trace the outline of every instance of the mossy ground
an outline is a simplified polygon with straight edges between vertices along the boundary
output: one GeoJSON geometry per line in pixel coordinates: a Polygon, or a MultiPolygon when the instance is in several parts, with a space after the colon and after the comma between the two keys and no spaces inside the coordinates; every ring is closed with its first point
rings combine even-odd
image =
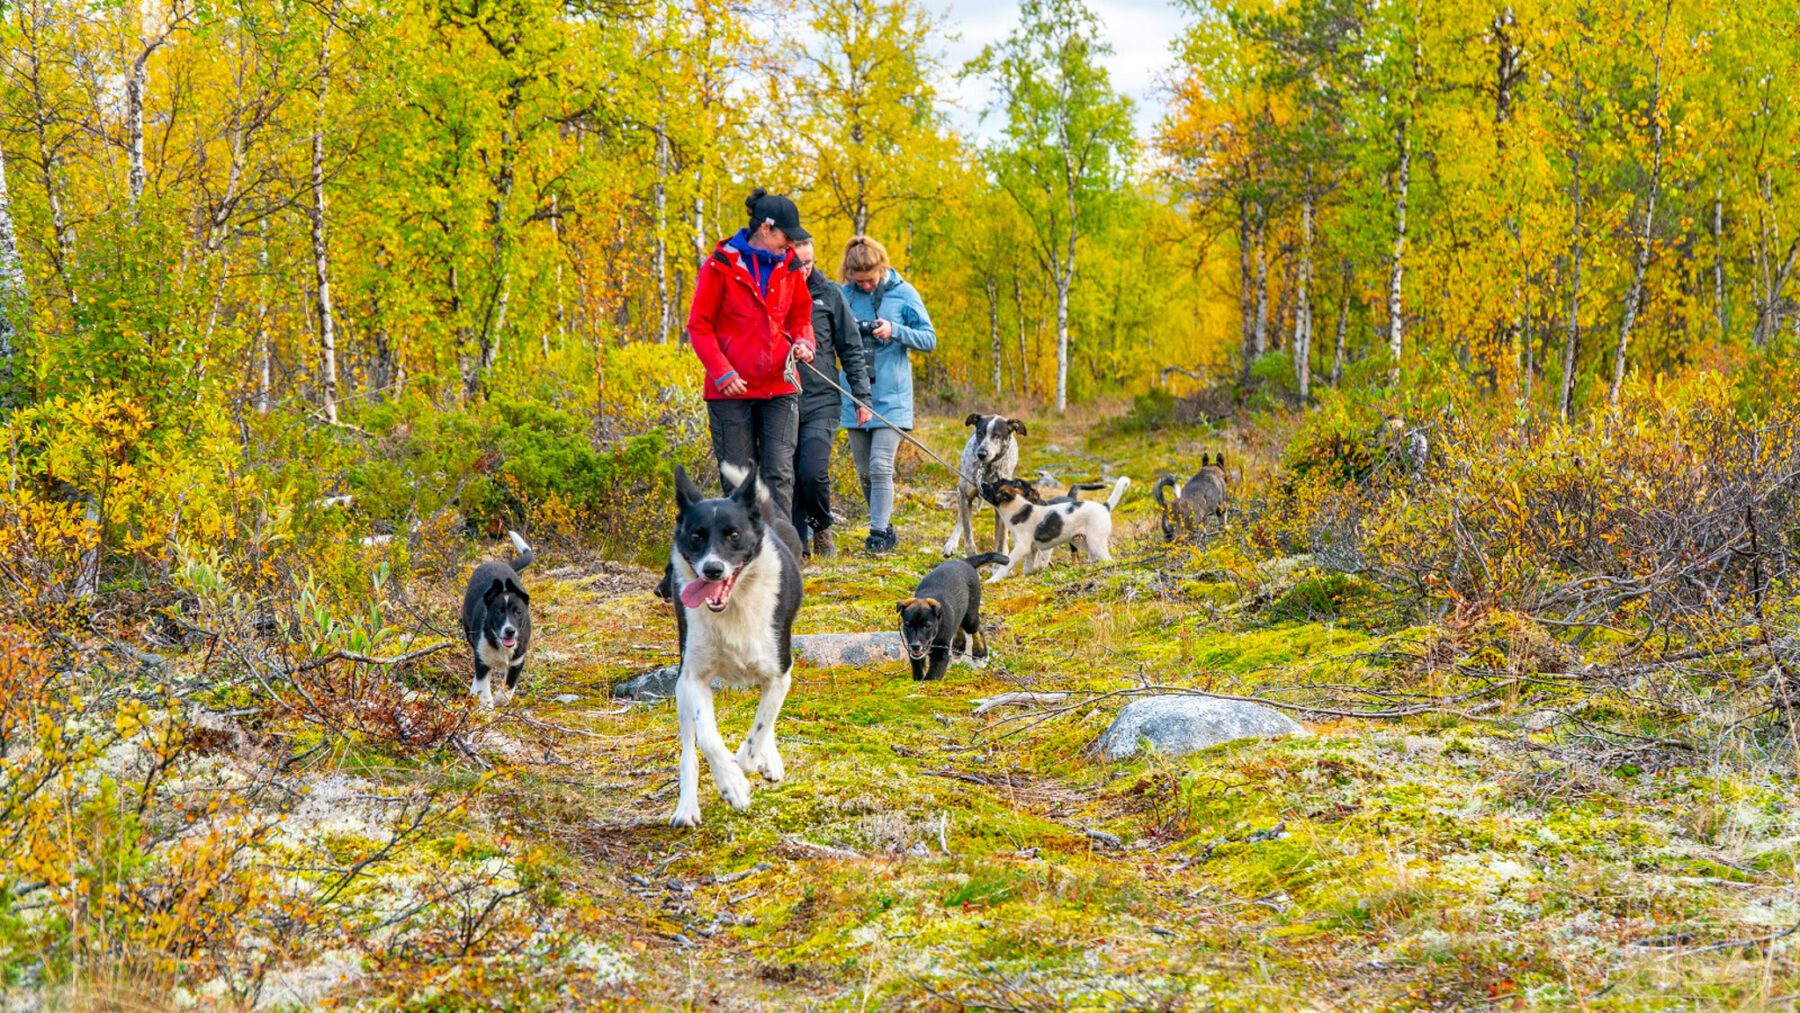
{"type": "MultiPolygon", "coordinates": [[[[495,772],[454,824],[453,853],[463,861],[523,857],[579,917],[562,924],[628,970],[596,980],[585,1001],[726,1008],[1411,1008],[1416,1007],[1657,1008],[1772,1004],[1800,990],[1792,939],[1705,947],[1774,935],[1799,921],[1793,786],[1779,766],[1715,757],[1684,766],[1574,765],[1559,757],[1522,707],[1377,720],[1310,715],[1307,738],[1231,744],[1190,758],[1099,762],[1087,750],[1121,701],[1114,697],[1054,714],[1009,709],[973,717],[974,701],[1010,690],[1066,691],[1075,705],[1129,686],[1167,685],[1279,697],[1316,684],[1392,686],[1412,677],[1388,666],[1430,631],[1357,616],[1278,622],[1243,612],[1244,585],[1200,553],[1166,550],[1157,534],[1147,484],[1166,464],[1221,447],[1236,458],[1246,438],[1195,432],[1114,437],[1034,422],[1022,473],[1048,467],[1063,481],[1121,472],[1138,481],[1119,512],[1121,536],[1112,565],[1058,564],[1049,572],[990,587],[985,612],[995,661],[983,672],[956,665],[941,684],[913,684],[904,663],[823,669],[801,665],[779,728],[787,781],[757,787],[748,813],[729,811],[702,770],[703,827],[672,830],[677,742],[670,705],[617,706],[610,684],[676,657],[673,617],[650,593],[655,573],[541,563],[533,578],[537,654],[517,699],[468,740],[495,772]]],[[[915,461],[903,469],[899,553],[872,561],[854,550],[808,570],[800,633],[890,629],[894,603],[935,560],[951,520],[944,474],[915,461]]],[[[719,724],[734,746],[756,706],[752,693],[720,694],[719,724]]],[[[952,452],[963,432],[953,421],[930,420],[919,435],[952,452]]],[[[555,977],[568,948],[495,959],[539,962],[538,977],[555,977]]],[[[362,764],[358,777],[407,781],[425,775],[362,764]]],[[[372,988],[367,977],[337,993],[350,1001],[372,988]]],[[[454,777],[473,778],[473,762],[450,759],[454,777]]]]}

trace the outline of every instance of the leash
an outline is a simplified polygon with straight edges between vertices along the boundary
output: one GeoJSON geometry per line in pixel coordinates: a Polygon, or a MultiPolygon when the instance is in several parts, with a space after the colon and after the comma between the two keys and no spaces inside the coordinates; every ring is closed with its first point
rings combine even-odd
{"type": "Polygon", "coordinates": [[[933,460],[977,489],[981,487],[980,479],[966,474],[961,468],[950,464],[924,444],[915,438],[905,429],[892,422],[871,406],[858,398],[811,362],[803,362],[795,357],[791,348],[788,357],[790,367],[795,364],[806,366],[812,373],[853,403],[869,411],[871,415],[899,434],[902,439],[914,446],[933,460]]]}

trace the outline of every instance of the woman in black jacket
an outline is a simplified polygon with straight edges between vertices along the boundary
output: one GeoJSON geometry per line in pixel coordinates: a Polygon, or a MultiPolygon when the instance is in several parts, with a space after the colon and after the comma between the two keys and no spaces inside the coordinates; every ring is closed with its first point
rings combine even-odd
{"type": "MultiPolygon", "coordinates": [[[[839,424],[841,393],[827,381],[841,369],[853,396],[866,403],[870,400],[870,382],[862,340],[840,287],[814,268],[814,247],[809,240],[793,247],[812,301],[812,322],[819,353],[816,362],[799,366],[801,389],[798,438],[796,447],[793,521],[809,553],[826,558],[835,554],[831,507],[830,460],[839,424]]],[[[873,418],[867,408],[856,407],[856,417],[862,424],[873,418]]]]}

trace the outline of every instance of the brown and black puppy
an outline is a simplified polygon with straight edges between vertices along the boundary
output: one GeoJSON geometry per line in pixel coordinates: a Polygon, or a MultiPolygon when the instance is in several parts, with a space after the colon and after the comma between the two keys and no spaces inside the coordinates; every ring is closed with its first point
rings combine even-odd
{"type": "Polygon", "coordinates": [[[938,564],[920,582],[913,597],[899,601],[896,607],[901,619],[901,633],[915,681],[942,679],[953,651],[967,652],[976,663],[984,661],[988,653],[980,622],[981,583],[978,568],[989,563],[1007,563],[1008,557],[1001,553],[991,552],[938,564]]]}
{"type": "Polygon", "coordinates": [[[1162,513],[1161,526],[1165,541],[1193,537],[1203,532],[1207,521],[1214,516],[1223,517],[1228,485],[1224,457],[1221,452],[1215,460],[1203,453],[1201,469],[1183,484],[1177,497],[1172,501],[1165,500],[1164,489],[1175,486],[1175,479],[1166,473],[1153,485],[1153,495],[1162,513]]]}

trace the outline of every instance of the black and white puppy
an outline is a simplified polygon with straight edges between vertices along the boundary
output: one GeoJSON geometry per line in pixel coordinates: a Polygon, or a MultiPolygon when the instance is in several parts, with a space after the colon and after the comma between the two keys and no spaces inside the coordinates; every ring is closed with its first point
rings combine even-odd
{"type": "MultiPolygon", "coordinates": [[[[1014,476],[1019,454],[1017,437],[1028,435],[1023,422],[997,415],[972,413],[965,418],[965,425],[973,428],[960,457],[957,493],[958,518],[943,548],[944,557],[954,556],[965,543],[970,551],[978,548],[973,531],[974,504],[982,498],[981,484],[1014,476]]],[[[996,550],[1004,549],[997,533],[996,550]]]]}
{"type": "Polygon", "coordinates": [[[698,756],[704,754],[720,795],[736,810],[747,809],[750,799],[749,773],[760,773],[773,783],[786,776],[773,729],[791,683],[792,629],[802,595],[797,533],[789,520],[779,515],[755,471],[727,464],[721,468],[733,490],[724,497],[706,499],[679,465],[675,470],[677,514],[670,564],[682,661],[675,694],[680,731],[679,801],[670,823],[685,827],[700,825],[698,756]],[[727,749],[716,723],[711,684],[716,679],[733,688],[761,687],[761,696],[751,731],[735,755],[727,749]]]}
{"type": "Polygon", "coordinates": [[[1104,563],[1110,559],[1111,514],[1131,480],[1121,476],[1105,503],[1090,501],[1071,501],[1054,505],[1033,501],[1039,497],[1032,483],[1019,479],[1005,479],[984,484],[983,497],[995,507],[1006,524],[1012,550],[1009,563],[990,577],[989,582],[998,581],[1015,572],[1031,573],[1044,563],[1043,554],[1078,538],[1087,560],[1104,563]]]}
{"type": "Polygon", "coordinates": [[[913,597],[899,601],[896,606],[901,618],[901,631],[915,681],[942,679],[953,651],[967,653],[977,665],[985,663],[988,652],[980,621],[981,586],[978,568],[986,564],[1008,562],[1004,554],[992,552],[940,563],[919,582],[913,597]]]}
{"type": "Polygon", "coordinates": [[[510,562],[496,561],[484,562],[475,568],[466,587],[461,619],[466,641],[470,644],[474,657],[474,674],[470,692],[485,706],[493,706],[494,698],[490,683],[491,672],[505,671],[505,692],[510,696],[526,661],[531,635],[529,597],[517,575],[535,560],[535,552],[516,531],[508,531],[509,536],[518,555],[510,562]]]}

